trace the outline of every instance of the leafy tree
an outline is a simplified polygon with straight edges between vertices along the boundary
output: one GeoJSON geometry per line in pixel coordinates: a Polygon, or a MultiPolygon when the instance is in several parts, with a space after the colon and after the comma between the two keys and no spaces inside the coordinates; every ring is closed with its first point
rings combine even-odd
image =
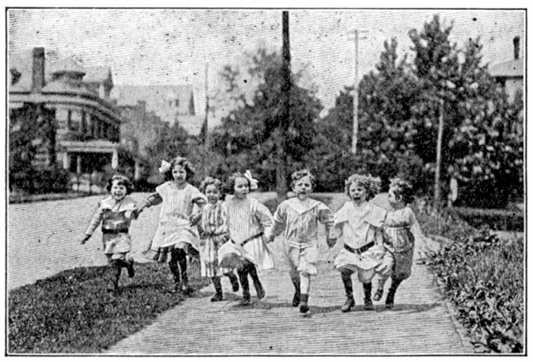
{"type": "MultiPolygon", "coordinates": [[[[241,58],[234,64],[226,65],[220,73],[220,87],[211,99],[216,114],[221,115],[222,124],[213,131],[213,151],[224,156],[225,160],[221,167],[217,167],[216,171],[223,179],[229,173],[246,169],[252,170],[269,190],[275,185],[275,172],[277,163],[276,154],[278,145],[281,103],[283,98],[281,89],[283,82],[281,71],[282,61],[279,51],[267,48],[266,44],[259,44],[256,49],[244,52],[241,58]]],[[[302,166],[306,155],[312,145],[315,134],[314,122],[318,117],[322,107],[309,80],[306,66],[296,67],[292,75],[292,83],[290,97],[290,122],[287,134],[287,153],[289,157],[289,167],[294,168],[302,166]]]]}

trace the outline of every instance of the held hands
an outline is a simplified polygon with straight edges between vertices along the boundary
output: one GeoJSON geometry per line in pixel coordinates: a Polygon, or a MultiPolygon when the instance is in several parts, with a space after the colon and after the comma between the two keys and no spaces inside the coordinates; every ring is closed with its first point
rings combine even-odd
{"type": "Polygon", "coordinates": [[[337,241],[337,238],[329,236],[326,239],[327,244],[329,248],[331,248],[335,246],[337,241]]]}
{"type": "Polygon", "coordinates": [[[80,245],[83,245],[90,239],[91,235],[86,234],[84,238],[82,239],[80,243],[82,244],[80,245]]]}

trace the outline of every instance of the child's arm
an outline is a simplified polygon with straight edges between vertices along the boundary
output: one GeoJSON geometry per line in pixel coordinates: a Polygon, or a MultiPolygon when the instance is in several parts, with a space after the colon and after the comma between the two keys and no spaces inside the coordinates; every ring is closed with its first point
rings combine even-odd
{"type": "Polygon", "coordinates": [[[273,240],[271,235],[272,231],[273,222],[272,215],[266,206],[259,202],[257,202],[257,207],[255,211],[255,215],[257,218],[264,231],[265,240],[269,242],[273,240]]]}
{"type": "Polygon", "coordinates": [[[85,232],[85,235],[81,242],[82,245],[86,243],[90,238],[98,226],[102,221],[103,217],[103,210],[100,204],[100,202],[97,209],[95,212],[92,217],[88,227],[85,232]]]}
{"type": "Polygon", "coordinates": [[[334,215],[332,211],[324,205],[318,210],[318,217],[319,221],[325,225],[326,237],[327,246],[331,247],[335,246],[337,239],[334,228],[334,215]]]}
{"type": "Polygon", "coordinates": [[[137,218],[140,213],[146,208],[147,208],[158,205],[158,204],[162,203],[163,200],[160,194],[156,192],[150,195],[143,201],[132,215],[132,218],[137,218]]]}
{"type": "Polygon", "coordinates": [[[273,225],[271,229],[271,234],[267,242],[272,242],[276,236],[280,235],[285,229],[286,225],[286,209],[283,204],[280,204],[277,209],[273,217],[273,225]]]}

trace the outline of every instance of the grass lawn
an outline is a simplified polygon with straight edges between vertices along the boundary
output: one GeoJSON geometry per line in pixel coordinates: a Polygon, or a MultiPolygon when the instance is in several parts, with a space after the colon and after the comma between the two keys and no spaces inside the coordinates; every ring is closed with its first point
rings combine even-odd
{"type": "MultiPolygon", "coordinates": [[[[50,354],[54,353],[79,354],[99,353],[120,340],[142,329],[153,322],[159,314],[177,305],[176,296],[170,292],[173,282],[167,264],[149,263],[136,265],[136,276],[130,280],[123,269],[121,280],[121,292],[115,296],[107,294],[104,276],[107,267],[87,267],[64,271],[52,277],[10,291],[8,297],[8,354],[50,354]]],[[[199,264],[190,262],[191,286],[197,290],[208,284],[208,280],[199,278],[199,264]]]]}

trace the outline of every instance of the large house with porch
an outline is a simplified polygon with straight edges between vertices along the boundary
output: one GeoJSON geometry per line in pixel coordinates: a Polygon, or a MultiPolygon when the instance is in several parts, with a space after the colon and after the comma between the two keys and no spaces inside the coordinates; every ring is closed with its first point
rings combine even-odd
{"type": "Polygon", "coordinates": [[[119,143],[121,118],[119,109],[109,97],[113,84],[110,68],[84,68],[72,58],[65,58],[49,64],[45,58],[45,49],[39,47],[32,50],[31,54],[14,55],[9,58],[8,88],[9,92],[9,123],[14,127],[22,122],[35,122],[39,124],[52,124],[53,134],[45,135],[34,141],[38,146],[36,155],[31,162],[38,168],[46,168],[58,164],[72,173],[79,175],[102,171],[109,165],[114,170],[118,165],[117,147],[119,143]]]}

